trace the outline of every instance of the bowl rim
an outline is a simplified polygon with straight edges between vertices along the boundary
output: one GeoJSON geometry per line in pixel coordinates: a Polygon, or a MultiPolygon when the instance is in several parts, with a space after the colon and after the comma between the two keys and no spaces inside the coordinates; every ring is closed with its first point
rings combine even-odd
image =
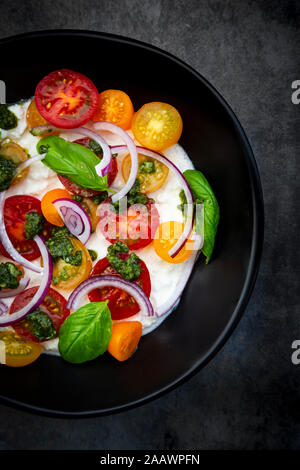
{"type": "Polygon", "coordinates": [[[206,366],[221,349],[234,331],[244,312],[251,296],[258,274],[262,255],[264,236],[264,207],[262,186],[257,164],[249,141],[239,120],[230,106],[217,89],[200,73],[181,59],[170,53],[153,45],[134,39],[119,35],[97,31],[81,29],[51,29],[49,30],[40,30],[18,34],[6,37],[0,39],[0,47],[11,42],[19,41],[24,39],[57,36],[79,36],[93,38],[99,38],[116,43],[130,45],[153,52],[174,62],[196,78],[206,86],[224,108],[231,120],[240,138],[245,151],[245,160],[247,165],[251,189],[253,213],[252,244],[246,278],[237,304],[227,325],[207,352],[190,368],[170,383],[159,390],[126,404],[101,410],[94,410],[74,412],[66,412],[59,410],[48,409],[24,403],[4,396],[0,396],[1,403],[26,411],[50,417],[65,418],[88,418],[109,415],[132,409],[154,400],[171,391],[191,378],[201,369],[206,366]]]}

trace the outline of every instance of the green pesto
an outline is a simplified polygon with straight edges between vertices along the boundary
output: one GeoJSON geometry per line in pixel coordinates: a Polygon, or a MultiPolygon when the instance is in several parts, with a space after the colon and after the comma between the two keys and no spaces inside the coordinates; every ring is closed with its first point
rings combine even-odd
{"type": "Polygon", "coordinates": [[[42,231],[44,222],[45,220],[42,214],[40,214],[35,212],[31,212],[25,215],[25,237],[28,239],[33,239],[36,235],[42,231]]]}
{"type": "Polygon", "coordinates": [[[18,277],[22,275],[22,271],[15,266],[12,262],[7,262],[5,263],[1,263],[0,266],[0,290],[3,288],[7,288],[14,289],[18,287],[19,285],[19,281],[18,277]]]}
{"type": "Polygon", "coordinates": [[[46,242],[49,251],[51,256],[55,262],[58,258],[62,258],[66,263],[76,266],[80,266],[82,263],[82,251],[80,250],[76,251],[73,255],[74,248],[72,240],[66,227],[55,227],[52,231],[52,236],[46,242]]]}
{"type": "Polygon", "coordinates": [[[94,250],[89,249],[88,251],[93,262],[94,261],[98,258],[98,253],[94,250]]]}
{"type": "Polygon", "coordinates": [[[96,205],[98,205],[102,202],[108,199],[108,193],[107,191],[103,191],[98,194],[90,198],[96,205]]]}
{"type": "Polygon", "coordinates": [[[103,155],[103,151],[101,146],[95,140],[91,139],[89,142],[89,147],[92,151],[98,155],[103,155]]]}
{"type": "Polygon", "coordinates": [[[139,172],[142,173],[150,174],[155,173],[155,165],[153,161],[149,160],[146,160],[141,163],[140,162],[139,168],[139,172]]]}
{"type": "Polygon", "coordinates": [[[73,196],[72,194],[72,199],[77,202],[80,203],[83,201],[83,197],[82,197],[78,195],[74,194],[73,196]]]}
{"type": "Polygon", "coordinates": [[[9,130],[14,128],[17,126],[18,120],[16,116],[13,112],[9,110],[7,105],[5,104],[0,104],[0,128],[5,130],[9,130]]]}
{"type": "Polygon", "coordinates": [[[51,320],[48,315],[39,308],[37,308],[31,313],[26,316],[26,321],[29,322],[31,328],[31,332],[35,337],[41,341],[50,340],[56,336],[56,331],[51,320]]]}
{"type": "Polygon", "coordinates": [[[126,260],[122,260],[118,255],[121,253],[128,253],[129,249],[124,243],[120,242],[116,242],[108,247],[107,254],[107,258],[112,267],[127,281],[132,281],[136,279],[140,276],[142,270],[140,265],[138,256],[134,253],[131,253],[129,257],[126,260]]]}
{"type": "MultiPolygon", "coordinates": [[[[129,207],[132,205],[137,204],[141,204],[145,205],[149,202],[147,196],[140,191],[140,182],[137,178],[131,189],[128,193],[127,196],[127,207],[129,207]]],[[[120,200],[115,203],[110,205],[117,211],[119,211],[120,204],[120,200]]]]}
{"type": "Polygon", "coordinates": [[[0,155],[0,192],[7,190],[10,186],[12,180],[16,173],[16,168],[17,166],[13,161],[6,159],[0,155]]]}

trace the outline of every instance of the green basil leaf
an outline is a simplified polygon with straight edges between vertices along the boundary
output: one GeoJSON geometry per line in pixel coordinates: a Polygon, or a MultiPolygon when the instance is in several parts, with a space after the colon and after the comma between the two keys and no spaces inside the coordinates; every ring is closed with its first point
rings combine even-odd
{"type": "Polygon", "coordinates": [[[195,200],[203,203],[204,209],[204,243],[202,249],[203,254],[206,256],[206,265],[210,260],[213,252],[216,234],[220,217],[220,212],[218,202],[210,185],[204,175],[199,170],[187,170],[183,173],[192,190],[195,200]]]}
{"type": "Polygon", "coordinates": [[[92,302],[80,308],[75,312],[69,316],[67,318],[61,327],[59,333],[59,342],[58,346],[61,356],[67,361],[73,363],[81,363],[92,360],[105,352],[110,340],[112,332],[112,323],[110,311],[107,305],[108,301],[103,302],[92,302]]]}
{"type": "Polygon", "coordinates": [[[46,150],[46,155],[42,162],[47,166],[57,173],[66,177],[74,183],[85,188],[93,189],[101,191],[108,189],[107,180],[107,176],[101,177],[96,173],[95,167],[99,162],[99,158],[89,149],[79,144],[67,141],[60,137],[50,136],[41,139],[37,145],[37,149],[38,153],[44,153],[46,150]]]}

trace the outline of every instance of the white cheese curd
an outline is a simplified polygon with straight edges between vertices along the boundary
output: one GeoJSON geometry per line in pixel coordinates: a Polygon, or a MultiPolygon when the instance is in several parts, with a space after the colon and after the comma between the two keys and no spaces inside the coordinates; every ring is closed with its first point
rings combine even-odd
{"type": "MultiPolygon", "coordinates": [[[[151,244],[135,253],[146,263],[151,279],[151,294],[150,299],[153,305],[154,309],[166,301],[173,293],[185,268],[187,261],[179,264],[170,264],[159,258],[151,244]]],[[[45,193],[51,189],[64,187],[54,172],[46,167],[42,162],[38,161],[31,165],[28,175],[23,181],[9,189],[7,193],[8,196],[19,194],[29,194],[41,199],[45,193]]],[[[170,220],[183,221],[182,213],[178,207],[180,203],[179,193],[182,188],[181,182],[170,169],[169,174],[162,187],[150,195],[154,200],[160,216],[160,223],[170,220]]],[[[10,107],[19,117],[18,126],[14,134],[10,133],[11,138],[25,148],[31,156],[37,155],[36,147],[39,137],[33,137],[26,129],[26,111],[29,103],[10,107]]],[[[184,149],[178,143],[163,153],[170,160],[182,171],[194,168],[193,164],[184,149]]],[[[98,257],[94,263],[106,256],[109,243],[97,229],[91,236],[85,247],[97,251],[98,257]]],[[[138,320],[143,324],[143,334],[150,332],[161,323],[165,318],[145,317],[138,313],[127,320],[138,320]]],[[[122,188],[124,184],[121,169],[122,161],[126,153],[117,157],[118,167],[118,174],[113,184],[113,189],[118,190],[122,188]]],[[[42,346],[45,352],[51,354],[58,354],[58,338],[43,342],[42,346]]],[[[102,136],[107,140],[110,145],[123,145],[122,139],[106,132],[101,132],[102,136]]],[[[25,270],[31,279],[29,287],[35,286],[40,284],[41,275],[25,270]]],[[[60,136],[69,140],[73,140],[84,137],[76,133],[64,132],[60,136]]],[[[53,287],[67,299],[70,292],[53,287]]],[[[127,132],[133,138],[132,131],[127,132]]],[[[84,301],[88,301],[87,297],[84,301]]]]}
{"type": "Polygon", "coordinates": [[[27,126],[26,119],[26,115],[28,107],[31,101],[32,100],[27,100],[9,106],[8,109],[12,111],[14,113],[18,120],[17,127],[14,128],[10,130],[5,131],[7,130],[0,129],[1,133],[1,139],[8,137],[8,138],[12,138],[13,140],[18,139],[21,137],[25,130],[27,126]]]}

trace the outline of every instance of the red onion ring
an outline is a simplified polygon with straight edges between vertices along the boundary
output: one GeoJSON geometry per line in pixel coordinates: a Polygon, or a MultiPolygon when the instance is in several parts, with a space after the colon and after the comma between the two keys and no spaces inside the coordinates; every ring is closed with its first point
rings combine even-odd
{"type": "Polygon", "coordinates": [[[89,239],[92,231],[91,222],[89,217],[87,213],[83,207],[78,203],[76,201],[65,198],[61,198],[54,201],[53,202],[54,205],[59,212],[66,226],[72,235],[76,237],[85,245],[89,239]]]}
{"type": "Polygon", "coordinates": [[[31,129],[31,134],[35,136],[44,136],[45,131],[55,131],[63,133],[77,133],[83,135],[92,139],[96,141],[101,147],[103,152],[103,156],[100,162],[95,167],[96,171],[99,176],[104,176],[110,171],[112,158],[110,148],[104,139],[96,133],[89,129],[85,127],[81,127],[72,129],[62,129],[49,125],[43,125],[31,129]]]}
{"type": "Polygon", "coordinates": [[[131,169],[129,177],[126,183],[122,189],[118,192],[112,196],[112,202],[114,203],[118,201],[124,197],[129,191],[135,182],[138,170],[138,157],[137,148],[134,142],[128,134],[123,129],[116,125],[105,121],[101,122],[93,122],[94,129],[101,131],[107,131],[117,135],[123,140],[126,146],[131,158],[131,169]]]}
{"type": "Polygon", "coordinates": [[[66,307],[73,310],[78,309],[83,298],[86,295],[92,290],[98,288],[112,286],[121,289],[126,292],[134,298],[138,304],[143,315],[148,316],[154,316],[154,313],[152,305],[149,299],[142,289],[138,285],[123,279],[118,276],[110,275],[102,275],[98,276],[94,276],[81,283],[72,293],[69,298],[66,307]]]}
{"type": "Polygon", "coordinates": [[[0,240],[3,246],[7,252],[16,262],[29,269],[40,274],[43,270],[43,268],[29,261],[22,256],[13,246],[8,236],[5,228],[4,217],[3,213],[4,209],[5,191],[0,194],[0,240]]]}
{"type": "Polygon", "coordinates": [[[3,314],[4,316],[8,311],[8,307],[4,302],[0,301],[0,318],[3,314]]]}
{"type": "Polygon", "coordinates": [[[11,314],[7,313],[0,316],[0,327],[8,326],[22,319],[38,307],[44,299],[49,289],[51,283],[53,268],[51,257],[42,237],[38,236],[33,237],[35,242],[36,242],[41,253],[44,268],[43,269],[43,274],[40,285],[36,293],[33,297],[29,303],[19,310],[11,314]]]}
{"type": "MultiPolygon", "coordinates": [[[[168,254],[173,258],[179,253],[188,239],[192,231],[193,227],[194,220],[194,216],[193,195],[189,184],[182,173],[175,164],[171,162],[168,158],[158,153],[143,147],[136,146],[138,153],[142,153],[143,155],[148,156],[159,161],[168,167],[177,177],[182,183],[186,198],[187,202],[187,217],[183,232],[180,237],[177,241],[175,245],[169,250],[168,254]]],[[[116,153],[127,150],[125,146],[115,146],[111,148],[113,153],[116,153]]]]}
{"type": "Polygon", "coordinates": [[[25,290],[28,285],[30,281],[29,277],[24,277],[20,280],[18,288],[13,289],[5,288],[0,290],[0,298],[9,298],[14,297],[25,290]]]}
{"type": "Polygon", "coordinates": [[[22,171],[33,163],[37,161],[41,161],[46,155],[46,153],[42,153],[44,154],[36,155],[33,157],[29,158],[24,162],[20,164],[17,168],[17,175],[21,173],[22,171]]]}

